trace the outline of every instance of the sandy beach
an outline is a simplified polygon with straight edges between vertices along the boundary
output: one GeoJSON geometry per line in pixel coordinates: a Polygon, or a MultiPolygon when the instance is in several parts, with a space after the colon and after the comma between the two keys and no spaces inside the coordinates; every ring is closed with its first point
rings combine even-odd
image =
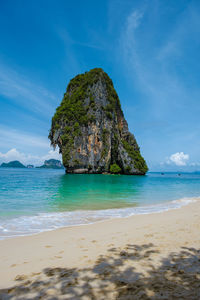
{"type": "Polygon", "coordinates": [[[134,216],[126,218],[114,219],[88,225],[64,228],[35,235],[8,239],[0,241],[0,299],[139,299],[200,299],[200,202],[197,198],[195,202],[181,208],[161,213],[134,216]]]}

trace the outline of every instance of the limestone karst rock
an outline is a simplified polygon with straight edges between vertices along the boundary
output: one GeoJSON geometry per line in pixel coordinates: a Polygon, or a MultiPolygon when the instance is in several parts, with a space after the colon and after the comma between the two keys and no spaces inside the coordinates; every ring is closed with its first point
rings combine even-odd
{"type": "Polygon", "coordinates": [[[63,166],[60,160],[52,159],[48,159],[50,160],[45,160],[43,165],[37,168],[50,169],[63,169],[63,166]]]}
{"type": "Polygon", "coordinates": [[[67,173],[102,173],[106,172],[110,173],[133,174],[144,175],[148,169],[145,161],[142,156],[134,135],[129,132],[127,123],[123,114],[118,96],[108,75],[101,68],[95,68],[83,74],[78,75],[72,79],[68,85],[66,92],[60,105],[57,109],[52,119],[52,124],[49,136],[51,143],[54,147],[58,146],[62,156],[64,165],[67,173]]]}

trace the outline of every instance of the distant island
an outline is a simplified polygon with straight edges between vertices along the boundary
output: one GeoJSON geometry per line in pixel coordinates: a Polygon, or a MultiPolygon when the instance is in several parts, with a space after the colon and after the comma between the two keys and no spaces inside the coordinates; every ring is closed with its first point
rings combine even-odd
{"type": "Polygon", "coordinates": [[[109,76],[100,68],[96,68],[82,74],[78,75],[70,81],[61,103],[57,109],[52,119],[51,129],[49,134],[49,138],[53,147],[58,146],[63,159],[63,163],[67,173],[83,173],[98,174],[107,173],[137,175],[144,175],[148,170],[146,163],[140,152],[140,149],[133,134],[129,132],[127,121],[125,120],[118,95],[109,76]]]}
{"type": "MultiPolygon", "coordinates": [[[[35,168],[53,169],[62,169],[64,168],[61,162],[61,161],[54,159],[48,159],[50,160],[45,160],[44,164],[41,166],[35,168]]],[[[11,161],[7,163],[2,163],[0,166],[0,167],[5,168],[26,168],[30,169],[35,167],[33,166],[35,165],[29,164],[26,166],[24,165],[20,162],[16,160],[17,161],[11,161]]]]}
{"type": "Polygon", "coordinates": [[[29,165],[28,163],[27,168],[34,168],[34,165],[30,164],[29,165]]]}
{"type": "Polygon", "coordinates": [[[54,159],[48,159],[50,160],[45,160],[44,164],[41,166],[36,168],[54,169],[63,169],[64,167],[61,162],[61,161],[54,159]]]}
{"type": "Polygon", "coordinates": [[[7,168],[25,168],[27,167],[20,162],[16,160],[17,161],[11,161],[7,163],[2,163],[0,167],[7,168]]]}

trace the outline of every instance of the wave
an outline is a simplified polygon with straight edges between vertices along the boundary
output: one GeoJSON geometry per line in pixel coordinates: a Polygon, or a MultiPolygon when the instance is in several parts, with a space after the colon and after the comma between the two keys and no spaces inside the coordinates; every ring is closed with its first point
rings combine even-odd
{"type": "Polygon", "coordinates": [[[146,206],[115,209],[111,209],[91,211],[75,211],[61,212],[43,213],[39,213],[33,216],[22,216],[6,220],[0,223],[0,240],[7,238],[12,237],[29,235],[36,234],[41,232],[53,230],[64,227],[83,225],[94,223],[100,221],[106,220],[114,218],[121,218],[144,214],[159,213],[173,209],[177,209],[190,203],[195,201],[200,200],[200,198],[197,197],[193,198],[184,198],[160,204],[146,206]]]}

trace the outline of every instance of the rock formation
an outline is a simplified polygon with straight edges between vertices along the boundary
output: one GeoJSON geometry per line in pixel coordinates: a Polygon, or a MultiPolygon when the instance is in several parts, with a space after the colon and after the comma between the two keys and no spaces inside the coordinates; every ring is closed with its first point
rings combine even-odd
{"type": "Polygon", "coordinates": [[[26,168],[21,162],[17,161],[11,161],[7,163],[2,163],[0,166],[0,167],[7,168],[26,168]]]}
{"type": "Polygon", "coordinates": [[[51,143],[54,147],[58,146],[63,159],[63,163],[67,173],[114,173],[144,175],[148,169],[145,161],[142,156],[134,135],[129,132],[127,123],[123,114],[118,96],[108,75],[101,68],[95,68],[83,74],[78,75],[70,81],[61,103],[57,109],[52,119],[52,124],[49,136],[51,143]]]}
{"type": "Polygon", "coordinates": [[[60,160],[52,159],[48,159],[50,160],[45,160],[43,165],[37,168],[53,169],[62,169],[64,168],[60,160]]]}

